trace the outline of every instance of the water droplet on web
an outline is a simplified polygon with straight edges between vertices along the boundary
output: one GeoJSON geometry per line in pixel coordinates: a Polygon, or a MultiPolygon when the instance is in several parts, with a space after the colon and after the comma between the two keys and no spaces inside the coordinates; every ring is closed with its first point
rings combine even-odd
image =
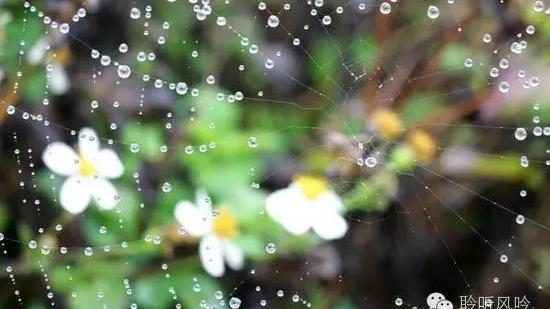
{"type": "Polygon", "coordinates": [[[136,153],[140,151],[140,147],[139,144],[135,143],[131,143],[130,146],[130,150],[132,153],[136,153]]]}
{"type": "Polygon", "coordinates": [[[438,7],[434,6],[435,5],[430,5],[427,10],[427,16],[431,19],[437,19],[439,16],[439,11],[438,7]]]}
{"type": "Polygon", "coordinates": [[[9,115],[13,115],[14,114],[16,110],[14,106],[10,105],[9,105],[6,110],[6,111],[9,115]]]}
{"type": "Polygon", "coordinates": [[[124,79],[129,77],[131,74],[131,70],[129,66],[125,65],[119,65],[117,70],[118,76],[124,79]]]}
{"type": "Polygon", "coordinates": [[[229,301],[229,305],[231,309],[238,309],[241,305],[241,300],[239,298],[235,297],[231,297],[229,301]]]}
{"type": "Polygon", "coordinates": [[[162,188],[161,186],[163,192],[170,192],[172,189],[172,187],[170,183],[169,182],[165,182],[164,184],[163,182],[162,188]]]}
{"type": "Polygon", "coordinates": [[[29,248],[31,249],[35,249],[37,246],[37,242],[34,240],[30,240],[28,244],[29,248]]]}
{"type": "Polygon", "coordinates": [[[369,157],[365,160],[365,164],[366,166],[371,168],[376,166],[377,162],[377,159],[373,157],[369,157]]]}
{"type": "Polygon", "coordinates": [[[514,133],[514,137],[518,140],[520,141],[525,140],[527,136],[527,132],[525,128],[517,128],[514,133]]]}
{"type": "Polygon", "coordinates": [[[509,92],[510,88],[509,83],[505,81],[501,81],[503,82],[500,82],[499,87],[499,91],[503,93],[505,93],[509,92]]]}
{"type": "Polygon", "coordinates": [[[522,215],[518,215],[516,218],[516,223],[521,225],[522,224],[525,222],[525,217],[522,215]]]}
{"type": "Polygon", "coordinates": [[[380,13],[381,13],[385,15],[389,14],[391,11],[391,5],[387,2],[382,2],[380,5],[380,9],[379,7],[380,13]]]}
{"type": "Polygon", "coordinates": [[[508,262],[508,256],[503,254],[503,255],[500,256],[500,260],[503,264],[504,263],[508,262]]]}
{"type": "Polygon", "coordinates": [[[136,19],[140,18],[141,14],[141,11],[137,8],[133,7],[130,11],[130,16],[132,19],[136,19]]]}
{"type": "Polygon", "coordinates": [[[256,137],[250,137],[248,141],[248,144],[250,148],[255,148],[259,145],[258,144],[256,137]]]}
{"type": "Polygon", "coordinates": [[[267,22],[268,24],[268,26],[273,28],[278,26],[279,24],[279,17],[275,15],[270,15],[267,22]]]}
{"type": "Polygon", "coordinates": [[[517,42],[513,42],[510,47],[510,50],[514,53],[519,54],[522,52],[522,48],[523,49],[521,44],[517,42]]]}
{"type": "Polygon", "coordinates": [[[128,45],[125,43],[121,43],[119,46],[119,52],[124,53],[126,53],[128,50],[128,45]]]}
{"type": "Polygon", "coordinates": [[[268,243],[265,248],[267,253],[272,254],[276,252],[276,245],[273,243],[268,243]]]}
{"type": "Polygon", "coordinates": [[[66,34],[70,31],[70,27],[69,24],[65,23],[64,23],[60,25],[59,30],[61,33],[66,34]]]}
{"type": "Polygon", "coordinates": [[[528,167],[529,165],[529,161],[527,157],[526,156],[522,156],[520,159],[520,165],[523,167],[528,167]]]}
{"type": "Polygon", "coordinates": [[[92,256],[93,254],[93,249],[90,247],[86,247],[84,251],[85,256],[92,256]]]}
{"type": "Polygon", "coordinates": [[[188,86],[187,85],[185,82],[180,82],[176,84],[176,93],[180,95],[182,95],[186,94],[188,90],[188,86]]]}
{"type": "Polygon", "coordinates": [[[402,306],[403,304],[403,300],[399,297],[398,296],[395,300],[395,305],[398,306],[402,306]]]}

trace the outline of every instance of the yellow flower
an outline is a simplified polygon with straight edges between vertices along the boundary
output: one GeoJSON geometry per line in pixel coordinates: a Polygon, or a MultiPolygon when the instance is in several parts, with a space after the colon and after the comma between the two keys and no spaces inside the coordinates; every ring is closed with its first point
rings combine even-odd
{"type": "Polygon", "coordinates": [[[380,133],[383,139],[391,140],[398,138],[401,134],[403,130],[403,126],[401,121],[398,116],[394,111],[384,108],[376,110],[371,116],[370,119],[371,122],[380,133]]]}
{"type": "Polygon", "coordinates": [[[423,130],[419,129],[416,129],[412,132],[411,132],[407,138],[407,144],[411,147],[414,152],[417,159],[423,162],[426,162],[432,159],[435,154],[437,150],[437,144],[434,138],[429,134],[423,130]]]}

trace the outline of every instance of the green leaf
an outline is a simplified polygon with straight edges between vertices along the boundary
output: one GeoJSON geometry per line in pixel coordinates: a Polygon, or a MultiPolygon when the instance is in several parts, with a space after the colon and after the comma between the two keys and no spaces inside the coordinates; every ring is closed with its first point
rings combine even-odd
{"type": "Polygon", "coordinates": [[[400,112],[400,117],[406,127],[411,127],[420,121],[431,115],[436,113],[444,108],[444,102],[442,97],[434,93],[419,93],[411,97],[400,112]]]}
{"type": "Polygon", "coordinates": [[[134,240],[140,238],[138,221],[139,219],[140,203],[135,191],[126,186],[118,186],[117,189],[120,197],[120,201],[117,207],[118,210],[101,210],[94,205],[90,205],[91,208],[86,211],[82,226],[83,232],[86,237],[93,245],[98,246],[134,240]],[[107,230],[106,234],[101,234],[99,230],[101,226],[105,226],[107,230]]]}
{"type": "Polygon", "coordinates": [[[375,63],[376,58],[378,51],[379,45],[374,36],[366,36],[355,39],[352,43],[351,48],[352,55],[356,66],[361,67],[365,67],[369,71],[368,69],[373,67],[375,63]]]}
{"type": "Polygon", "coordinates": [[[127,296],[123,281],[136,266],[131,264],[120,261],[112,261],[98,258],[94,256],[76,265],[69,268],[60,265],[54,268],[51,273],[51,281],[55,290],[64,292],[67,296],[66,299],[70,305],[69,308],[85,309],[100,308],[106,303],[109,307],[118,308],[128,307],[130,302],[127,296]],[[75,297],[71,296],[74,292],[75,297]]]}
{"type": "Polygon", "coordinates": [[[392,193],[397,189],[397,179],[395,174],[390,168],[379,171],[367,180],[358,182],[355,188],[348,193],[345,197],[344,202],[348,210],[353,210],[382,211],[386,209],[389,204],[388,202],[392,193]]]}
{"type": "Polygon", "coordinates": [[[34,74],[32,74],[29,78],[25,80],[24,85],[24,95],[26,99],[33,102],[37,102],[44,94],[45,77],[43,72],[39,71],[34,74]]]}
{"type": "Polygon", "coordinates": [[[215,297],[215,292],[222,289],[215,280],[204,272],[196,260],[188,260],[171,264],[168,269],[169,277],[165,276],[163,272],[159,272],[139,278],[136,283],[134,295],[139,305],[148,308],[168,308],[172,304],[176,302],[181,302],[184,308],[200,308],[201,299],[210,304],[219,304],[215,297]],[[172,287],[178,299],[174,300],[171,293],[169,292],[172,287]],[[198,292],[192,288],[196,283],[201,287],[198,292]]]}
{"type": "MultiPolygon", "coordinates": [[[[122,133],[123,140],[132,143],[137,143],[139,146],[139,152],[133,153],[128,149],[124,157],[132,157],[142,158],[154,161],[159,160],[165,156],[160,150],[160,146],[164,145],[164,139],[162,134],[163,130],[161,130],[159,125],[155,124],[140,124],[136,122],[130,122],[124,126],[122,133]]],[[[130,144],[126,147],[130,148],[130,144]]]]}
{"type": "Polygon", "coordinates": [[[312,58],[315,60],[310,62],[309,71],[314,84],[319,88],[324,88],[332,83],[330,78],[334,78],[337,71],[337,67],[339,64],[339,56],[336,50],[328,40],[318,40],[313,48],[312,58]]]}

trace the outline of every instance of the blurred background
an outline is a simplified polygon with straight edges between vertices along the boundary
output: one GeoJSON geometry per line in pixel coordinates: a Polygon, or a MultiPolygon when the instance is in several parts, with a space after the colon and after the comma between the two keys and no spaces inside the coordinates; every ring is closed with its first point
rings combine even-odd
{"type": "Polygon", "coordinates": [[[550,73],[550,3],[543,1],[340,1],[182,1],[46,0],[40,1],[0,0],[0,233],[0,308],[175,308],[224,308],[234,296],[242,301],[241,308],[360,308],[427,307],[426,296],[440,291],[459,308],[461,296],[527,297],[531,308],[549,308],[550,262],[550,198],[548,194],[550,91],[544,84],[550,73]],[[64,177],[53,177],[40,158],[49,141],[77,142],[76,132],[83,127],[95,128],[104,146],[115,150],[124,164],[125,175],[113,181],[123,202],[113,211],[101,211],[93,205],[80,215],[70,215],[54,200],[64,177]],[[293,237],[265,213],[265,198],[303,174],[323,176],[344,202],[349,230],[343,238],[326,242],[311,233],[293,237]],[[228,271],[218,280],[203,272],[197,254],[197,239],[179,232],[173,206],[180,200],[194,200],[196,189],[208,190],[214,204],[231,208],[240,228],[237,241],[247,257],[243,271],[228,271]],[[130,66],[130,78],[122,78],[113,62],[130,66]],[[276,243],[276,253],[266,253],[267,243],[276,243]],[[184,93],[177,83],[186,82],[184,93]]]}

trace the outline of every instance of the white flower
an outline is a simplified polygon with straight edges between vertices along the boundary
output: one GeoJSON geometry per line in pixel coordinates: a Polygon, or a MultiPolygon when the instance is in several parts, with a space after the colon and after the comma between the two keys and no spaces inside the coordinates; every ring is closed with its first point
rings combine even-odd
{"type": "Polygon", "coordinates": [[[348,226],[341,214],[343,211],[343,205],[339,196],[329,189],[324,179],[307,176],[299,176],[287,188],[276,191],[269,195],[266,201],[266,209],[269,215],[276,221],[281,224],[290,232],[297,235],[305,233],[311,228],[322,238],[328,240],[340,238],[344,236],[347,230],[348,226]]]}
{"type": "Polygon", "coordinates": [[[244,264],[244,255],[242,249],[231,240],[238,233],[236,222],[227,208],[221,208],[217,210],[217,215],[213,216],[210,200],[205,191],[197,191],[196,204],[186,201],[181,201],[177,203],[174,213],[177,220],[185,230],[193,236],[201,238],[199,246],[199,254],[201,262],[206,272],[215,277],[220,277],[225,273],[224,259],[233,270],[240,270],[244,264]]]}
{"type": "Polygon", "coordinates": [[[50,44],[47,37],[42,37],[31,47],[26,56],[28,62],[33,65],[37,65],[43,63],[49,73],[49,89],[51,93],[59,95],[66,93],[70,86],[70,81],[63,64],[58,62],[56,59],[52,59],[48,54],[48,50],[50,49],[50,44]]]}
{"type": "Polygon", "coordinates": [[[116,190],[113,186],[107,179],[120,177],[123,173],[124,168],[118,157],[114,151],[109,149],[100,149],[99,138],[93,129],[89,128],[84,128],[79,131],[78,149],[78,153],[73,150],[70,146],[60,142],[54,142],[49,144],[42,155],[42,159],[46,166],[54,172],[63,176],[68,176],[61,187],[59,199],[62,207],[69,212],[74,214],[79,213],[86,209],[92,196],[99,207],[103,209],[112,209],[117,203],[119,198],[116,190]]]}

